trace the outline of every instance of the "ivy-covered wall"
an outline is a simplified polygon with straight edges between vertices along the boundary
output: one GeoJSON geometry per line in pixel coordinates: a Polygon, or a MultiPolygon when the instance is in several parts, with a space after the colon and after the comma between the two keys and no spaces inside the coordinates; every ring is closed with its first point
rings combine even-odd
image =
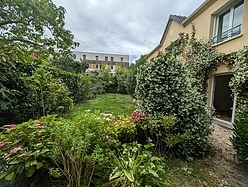
{"type": "Polygon", "coordinates": [[[239,119],[248,116],[248,45],[241,50],[237,52],[234,56],[234,63],[233,63],[231,68],[232,68],[233,75],[234,75],[230,83],[231,89],[232,87],[233,94],[236,94],[237,98],[236,103],[236,118],[239,119]]]}

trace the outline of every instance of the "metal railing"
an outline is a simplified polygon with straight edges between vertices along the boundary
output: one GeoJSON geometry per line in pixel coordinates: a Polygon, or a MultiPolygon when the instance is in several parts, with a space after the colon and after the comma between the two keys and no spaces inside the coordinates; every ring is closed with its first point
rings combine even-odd
{"type": "Polygon", "coordinates": [[[212,38],[212,41],[214,44],[219,43],[223,41],[229,39],[227,38],[231,38],[241,33],[241,25],[242,27],[241,23],[240,25],[233,27],[233,28],[226,31],[212,38]]]}

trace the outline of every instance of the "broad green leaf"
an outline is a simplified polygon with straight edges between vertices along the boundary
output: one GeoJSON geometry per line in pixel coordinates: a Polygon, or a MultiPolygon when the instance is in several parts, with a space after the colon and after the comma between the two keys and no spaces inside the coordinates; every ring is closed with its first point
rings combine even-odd
{"type": "Polygon", "coordinates": [[[50,151],[49,149],[44,149],[39,153],[42,154],[43,154],[50,151]]]}
{"type": "Polygon", "coordinates": [[[26,171],[26,175],[27,177],[31,177],[35,171],[35,169],[33,168],[31,168],[26,171]]]}
{"type": "Polygon", "coordinates": [[[133,175],[133,171],[128,170],[124,170],[124,173],[126,177],[127,177],[129,181],[134,182],[134,180],[135,180],[133,175]]]}
{"type": "Polygon", "coordinates": [[[154,176],[154,177],[159,178],[158,174],[153,170],[151,169],[147,170],[150,171],[148,172],[154,176]]]}
{"type": "Polygon", "coordinates": [[[0,175],[0,179],[2,179],[9,173],[5,171],[6,172],[2,172],[0,175]]]}
{"type": "Polygon", "coordinates": [[[17,160],[13,160],[9,163],[10,165],[15,164],[17,164],[21,161],[17,160]]]}
{"type": "Polygon", "coordinates": [[[116,169],[118,170],[114,170],[111,174],[110,173],[109,180],[112,180],[121,176],[123,172],[122,172],[120,168],[116,169]]]}
{"type": "Polygon", "coordinates": [[[28,168],[30,165],[30,161],[26,162],[25,163],[25,168],[28,168]]]}
{"type": "Polygon", "coordinates": [[[43,165],[43,163],[42,162],[38,162],[36,166],[36,169],[38,169],[42,167],[43,165]]]}
{"type": "Polygon", "coordinates": [[[16,172],[12,172],[6,176],[5,179],[8,181],[12,181],[14,179],[15,173],[16,172]]]}

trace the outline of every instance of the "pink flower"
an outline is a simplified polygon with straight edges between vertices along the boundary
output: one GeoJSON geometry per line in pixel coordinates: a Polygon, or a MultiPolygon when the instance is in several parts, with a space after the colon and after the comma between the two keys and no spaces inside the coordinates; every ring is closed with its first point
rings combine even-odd
{"type": "Polygon", "coordinates": [[[2,147],[6,145],[6,143],[5,142],[1,142],[0,145],[0,147],[2,147]]]}
{"type": "Polygon", "coordinates": [[[34,128],[38,129],[39,128],[45,128],[45,126],[40,124],[36,124],[34,128]]]}
{"type": "Polygon", "coordinates": [[[145,117],[147,115],[144,113],[139,113],[138,116],[141,117],[145,117]]]}
{"type": "Polygon", "coordinates": [[[9,128],[9,127],[13,129],[16,125],[15,124],[12,124],[8,125],[3,125],[2,128],[9,128]]]}
{"type": "Polygon", "coordinates": [[[14,148],[10,150],[10,153],[16,153],[21,150],[23,150],[23,148],[20,144],[18,147],[14,147],[14,148]]]}

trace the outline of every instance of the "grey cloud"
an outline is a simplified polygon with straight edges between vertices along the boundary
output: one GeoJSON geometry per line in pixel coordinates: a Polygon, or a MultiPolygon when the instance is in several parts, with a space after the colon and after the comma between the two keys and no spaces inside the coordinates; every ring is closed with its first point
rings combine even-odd
{"type": "Polygon", "coordinates": [[[129,60],[133,60],[141,55],[149,52],[157,45],[160,40],[170,14],[178,14],[187,16],[201,4],[205,0],[188,0],[186,1],[172,0],[111,0],[55,0],[53,1],[56,5],[60,5],[65,7],[67,11],[66,16],[66,28],[72,31],[75,37],[75,41],[80,42],[81,44],[78,50],[89,51],[127,54],[131,55],[129,60]]]}

